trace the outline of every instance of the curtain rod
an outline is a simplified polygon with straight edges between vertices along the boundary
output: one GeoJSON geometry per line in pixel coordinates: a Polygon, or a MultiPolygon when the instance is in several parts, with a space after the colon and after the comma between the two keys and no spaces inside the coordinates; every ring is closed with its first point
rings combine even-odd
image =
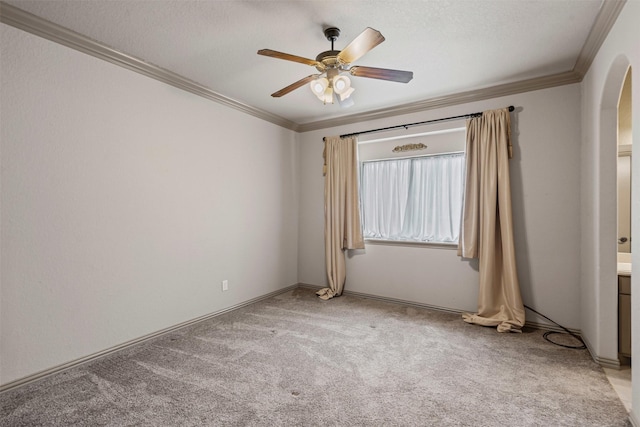
{"type": "MultiPolygon", "coordinates": [[[[402,128],[408,129],[410,127],[422,125],[431,123],[454,120],[458,119],[467,118],[478,117],[482,115],[482,112],[477,112],[468,114],[456,116],[413,123],[393,126],[363,131],[340,135],[340,138],[365,134],[385,131],[402,128]]],[[[510,112],[514,112],[515,108],[514,106],[509,106],[508,108],[510,112]]]]}

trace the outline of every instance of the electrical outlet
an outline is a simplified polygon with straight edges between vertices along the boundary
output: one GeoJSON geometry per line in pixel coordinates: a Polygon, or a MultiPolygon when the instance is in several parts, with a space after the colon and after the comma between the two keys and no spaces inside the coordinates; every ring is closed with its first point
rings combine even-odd
{"type": "Polygon", "coordinates": [[[228,291],[229,287],[228,282],[228,280],[223,280],[222,283],[222,291],[228,291]]]}

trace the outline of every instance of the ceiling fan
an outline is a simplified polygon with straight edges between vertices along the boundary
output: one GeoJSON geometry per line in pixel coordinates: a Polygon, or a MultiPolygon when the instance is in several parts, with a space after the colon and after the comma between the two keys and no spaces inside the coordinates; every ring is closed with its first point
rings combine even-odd
{"type": "Polygon", "coordinates": [[[408,83],[413,77],[414,72],[352,65],[358,59],[385,40],[380,32],[368,27],[341,51],[334,50],[334,43],[340,33],[339,28],[331,27],[324,30],[325,37],[331,42],[331,50],[319,53],[315,60],[267,49],[258,50],[257,54],[310,65],[315,67],[320,73],[310,75],[272,94],[271,97],[281,97],[308,83],[313,93],[326,104],[333,103],[335,93],[337,99],[341,106],[346,107],[353,104],[353,100],[349,98],[355,89],[351,87],[350,79],[344,74],[350,74],[351,76],[372,78],[404,83],[408,83]]]}

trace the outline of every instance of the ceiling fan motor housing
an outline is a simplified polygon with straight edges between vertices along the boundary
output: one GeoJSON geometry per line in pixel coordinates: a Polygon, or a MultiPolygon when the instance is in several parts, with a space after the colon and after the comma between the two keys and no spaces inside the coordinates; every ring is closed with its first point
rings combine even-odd
{"type": "Polygon", "coordinates": [[[340,34],[340,30],[338,28],[334,27],[329,27],[324,30],[324,33],[327,39],[333,43],[338,38],[340,34]]]}
{"type": "Polygon", "coordinates": [[[316,66],[317,69],[322,72],[327,69],[336,68],[341,65],[339,60],[337,57],[340,52],[339,50],[334,50],[334,43],[340,35],[340,30],[335,27],[329,27],[324,30],[325,37],[331,42],[331,50],[326,51],[322,52],[316,57],[316,61],[322,63],[322,66],[316,66]]]}
{"type": "Polygon", "coordinates": [[[325,51],[321,53],[316,57],[316,61],[317,61],[323,64],[323,66],[315,66],[321,72],[328,68],[335,68],[341,64],[337,56],[341,52],[337,50],[328,50],[330,51],[325,51]]]}

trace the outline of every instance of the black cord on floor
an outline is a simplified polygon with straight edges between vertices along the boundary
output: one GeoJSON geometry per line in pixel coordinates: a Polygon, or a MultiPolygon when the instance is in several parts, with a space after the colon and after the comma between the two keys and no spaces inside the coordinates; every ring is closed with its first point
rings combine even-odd
{"type": "Polygon", "coordinates": [[[543,334],[543,338],[549,342],[555,345],[571,349],[586,349],[587,347],[581,337],[575,334],[568,329],[530,307],[524,305],[525,308],[548,320],[557,326],[563,329],[566,333],[570,335],[582,343],[582,345],[578,346],[572,346],[559,343],[552,341],[548,336],[555,334],[566,334],[558,331],[548,331],[543,334]]]}

